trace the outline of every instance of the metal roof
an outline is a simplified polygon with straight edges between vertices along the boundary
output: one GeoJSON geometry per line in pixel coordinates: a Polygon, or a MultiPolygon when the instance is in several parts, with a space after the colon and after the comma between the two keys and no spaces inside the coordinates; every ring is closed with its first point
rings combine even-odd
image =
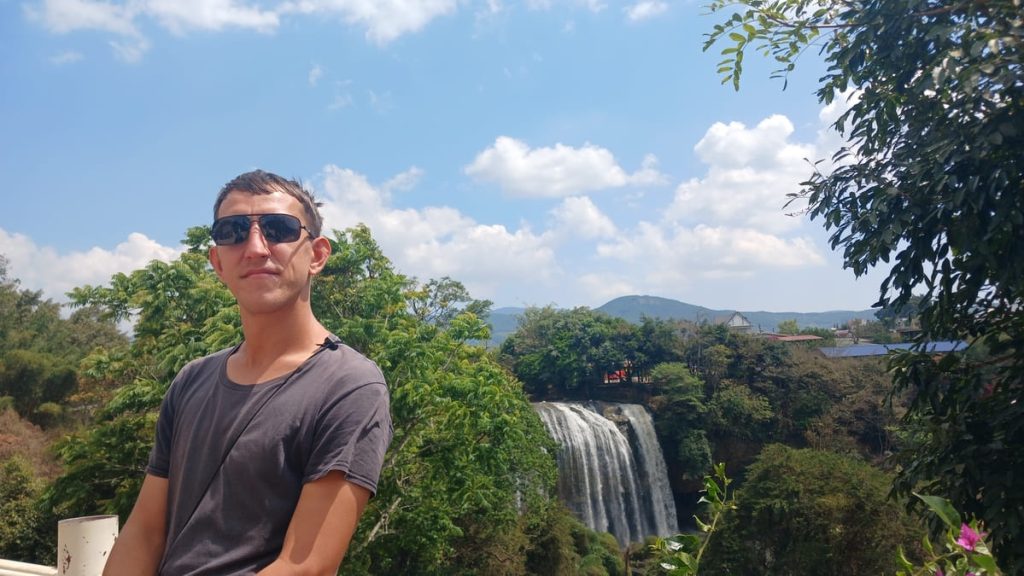
{"type": "MultiPolygon", "coordinates": [[[[822,347],[818,349],[827,357],[832,358],[875,356],[885,355],[893,351],[913,349],[917,345],[912,343],[886,344],[877,344],[871,343],[837,347],[822,347]]],[[[937,341],[923,344],[924,350],[929,353],[947,353],[966,349],[966,342],[960,341],[937,341]]]]}

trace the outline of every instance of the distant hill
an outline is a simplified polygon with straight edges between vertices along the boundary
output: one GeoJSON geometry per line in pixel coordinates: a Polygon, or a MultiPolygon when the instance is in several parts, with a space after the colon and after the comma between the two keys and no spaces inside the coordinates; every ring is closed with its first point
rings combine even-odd
{"type": "MultiPolygon", "coordinates": [[[[713,323],[727,319],[736,310],[716,310],[671,299],[645,295],[632,295],[613,299],[595,310],[636,323],[644,316],[653,318],[685,320],[697,323],[706,322],[713,323]]],[[[837,310],[821,312],[788,312],[740,311],[757,330],[771,333],[781,321],[795,319],[799,327],[831,328],[847,323],[850,319],[876,320],[874,309],[859,310],[837,310]]],[[[488,345],[497,346],[517,329],[519,316],[524,312],[525,308],[506,307],[493,310],[488,320],[492,327],[492,337],[488,345]]]]}
{"type": "MultiPolygon", "coordinates": [[[[631,322],[639,322],[644,315],[653,318],[685,320],[698,323],[706,321],[712,323],[725,320],[737,310],[715,310],[670,299],[652,296],[623,296],[615,299],[596,309],[610,315],[623,318],[631,322]]],[[[846,323],[851,319],[876,320],[874,309],[852,311],[848,310],[840,310],[820,312],[788,312],[740,311],[756,329],[765,332],[772,332],[780,322],[787,320],[796,320],[798,327],[832,328],[846,323]]]]}
{"type": "Polygon", "coordinates": [[[733,311],[712,310],[704,307],[681,302],[676,300],[653,296],[624,296],[612,300],[596,309],[614,317],[619,317],[635,323],[640,322],[643,316],[653,318],[686,320],[694,322],[699,322],[705,320],[712,323],[718,316],[730,316],[733,311]]]}
{"type": "Polygon", "coordinates": [[[515,332],[518,327],[518,318],[525,312],[526,308],[507,307],[492,310],[487,320],[491,327],[491,339],[486,345],[495,347],[500,345],[508,336],[515,332]]]}

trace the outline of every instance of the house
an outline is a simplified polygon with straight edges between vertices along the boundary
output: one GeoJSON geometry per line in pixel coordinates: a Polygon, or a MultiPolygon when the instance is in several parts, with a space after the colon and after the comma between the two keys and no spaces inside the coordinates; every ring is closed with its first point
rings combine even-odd
{"type": "Polygon", "coordinates": [[[732,314],[724,319],[716,321],[718,324],[727,326],[726,327],[731,331],[743,333],[749,333],[753,331],[753,326],[745,316],[739,312],[733,312],[732,314]]]}

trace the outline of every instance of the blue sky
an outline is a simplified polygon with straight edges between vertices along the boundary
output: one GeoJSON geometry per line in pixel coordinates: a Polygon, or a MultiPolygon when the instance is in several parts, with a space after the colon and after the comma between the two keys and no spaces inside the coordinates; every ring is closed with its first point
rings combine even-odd
{"type": "Polygon", "coordinates": [[[820,222],[784,215],[785,195],[810,173],[808,161],[830,156],[840,142],[826,128],[838,111],[821,107],[812,93],[823,66],[808,55],[784,92],[781,82],[769,80],[770,63],[749,58],[741,91],[721,85],[716,74],[717,52],[701,53],[703,35],[715,22],[699,2],[567,0],[487,1],[425,0],[130,0],[0,0],[0,173],[5,184],[0,211],[0,253],[9,259],[9,275],[59,301],[75,285],[105,283],[112,274],[178,255],[186,228],[210,222],[212,200],[222,184],[241,172],[259,167],[304,181],[324,202],[326,226],[339,229],[365,222],[398,270],[422,280],[450,276],[498,306],[598,306],[616,296],[646,293],[714,308],[781,311],[867,309],[877,297],[878,274],[857,280],[830,249],[820,222]]]}

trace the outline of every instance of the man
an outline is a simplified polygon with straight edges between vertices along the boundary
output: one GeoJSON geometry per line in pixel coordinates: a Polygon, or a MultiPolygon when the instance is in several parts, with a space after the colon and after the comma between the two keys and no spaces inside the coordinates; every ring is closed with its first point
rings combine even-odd
{"type": "Polygon", "coordinates": [[[369,498],[375,490],[385,452],[392,435],[387,388],[378,366],[341,343],[314,316],[310,302],[311,280],[324,268],[331,251],[330,241],[320,236],[322,221],[313,197],[296,182],[257,170],[242,175],[225,185],[215,203],[210,264],[238,301],[244,338],[242,344],[190,363],[177,375],[162,403],[154,446],[138,499],[115,544],[104,572],[105,576],[168,575],[335,575],[369,498]]]}

